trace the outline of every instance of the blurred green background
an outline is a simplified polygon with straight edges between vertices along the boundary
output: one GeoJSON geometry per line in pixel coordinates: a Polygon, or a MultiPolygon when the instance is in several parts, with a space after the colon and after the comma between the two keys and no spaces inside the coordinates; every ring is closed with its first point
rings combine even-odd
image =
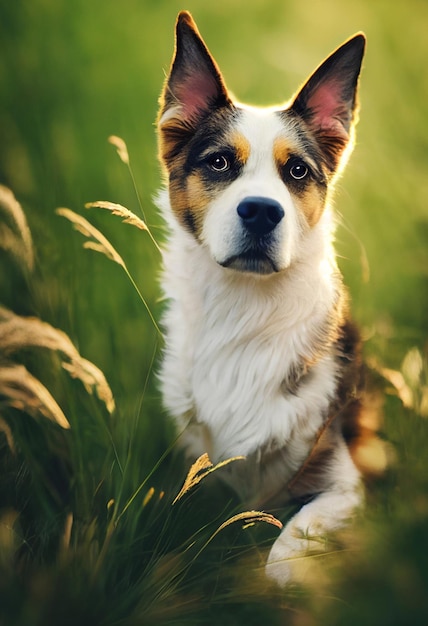
{"type": "MultiPolygon", "coordinates": [[[[125,138],[146,214],[158,238],[160,221],[151,199],[160,185],[154,125],[157,100],[172,55],[174,20],[183,3],[172,1],[125,0],[121,3],[97,0],[23,0],[0,4],[0,181],[12,188],[28,214],[45,277],[43,313],[70,332],[84,345],[86,354],[108,369],[114,362],[114,380],[119,389],[145,377],[141,352],[150,340],[138,298],[131,292],[119,269],[92,254],[80,252],[81,242],[53,211],[60,205],[80,211],[86,201],[108,199],[138,212],[136,198],[126,170],[106,140],[111,133],[125,138]]],[[[408,342],[422,342],[427,306],[427,141],[426,103],[428,98],[427,43],[428,4],[423,1],[307,2],[218,0],[215,4],[190,0],[185,7],[191,9],[234,94],[241,100],[259,104],[277,103],[288,99],[302,81],[329,52],[357,30],[364,30],[369,42],[361,86],[362,109],[356,149],[344,178],[339,184],[336,205],[344,223],[338,232],[338,249],[347,281],[351,286],[356,317],[387,343],[392,365],[398,365],[408,342]]],[[[144,235],[95,213],[89,216],[117,246],[155,310],[158,291],[155,281],[159,259],[144,235]]]]}
{"type": "Polygon", "coordinates": [[[356,147],[347,170],[337,187],[336,206],[341,219],[336,241],[341,266],[352,295],[354,312],[367,338],[367,354],[385,368],[401,371],[406,355],[416,347],[418,369],[401,372],[412,392],[412,406],[404,410],[393,388],[387,403],[385,432],[397,448],[396,474],[377,493],[379,534],[389,537],[379,549],[379,560],[401,564],[388,584],[383,582],[384,570],[362,564],[351,585],[368,614],[355,623],[398,624],[405,610],[414,611],[412,624],[423,623],[427,612],[421,596],[428,580],[427,557],[421,561],[421,546],[427,550],[428,483],[427,432],[428,192],[428,36],[428,3],[424,0],[380,0],[293,2],[286,0],[219,0],[215,2],[164,0],[1,0],[0,5],[0,183],[11,187],[27,213],[37,252],[36,283],[22,281],[6,254],[0,250],[0,302],[21,314],[36,314],[68,333],[84,355],[103,369],[112,387],[126,428],[143,407],[142,431],[146,439],[141,463],[148,468],[160,455],[169,441],[152,375],[148,394],[142,398],[146,378],[150,374],[157,338],[147,314],[120,267],[94,252],[82,250],[83,238],[53,211],[61,205],[82,213],[106,235],[122,256],[157,318],[162,309],[157,281],[161,259],[145,234],[96,209],[85,211],[84,203],[97,200],[117,201],[140,215],[136,195],[127,170],[106,138],[114,133],[126,141],[144,212],[157,240],[164,240],[163,225],[152,200],[162,181],[156,154],[155,120],[159,93],[172,56],[174,20],[179,9],[190,9],[233,94],[240,100],[260,105],[284,102],[327,54],[356,31],[363,30],[369,38],[360,91],[362,105],[356,147]],[[379,587],[379,597],[369,601],[365,580],[379,587]],[[387,619],[381,609],[396,592],[394,609],[387,619]],[[380,521],[386,514],[388,518],[384,529],[380,521]]]}

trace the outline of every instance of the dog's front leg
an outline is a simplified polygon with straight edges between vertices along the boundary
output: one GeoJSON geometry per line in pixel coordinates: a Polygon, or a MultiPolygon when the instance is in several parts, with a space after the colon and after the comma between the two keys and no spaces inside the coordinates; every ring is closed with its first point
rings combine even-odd
{"type": "Polygon", "coordinates": [[[268,577],[279,585],[284,586],[291,582],[305,582],[306,573],[311,567],[311,560],[308,555],[325,551],[329,534],[342,528],[347,524],[363,500],[363,491],[359,473],[352,460],[346,446],[343,441],[324,473],[328,482],[324,490],[306,505],[289,521],[272,547],[266,565],[266,573],[268,577]]]}

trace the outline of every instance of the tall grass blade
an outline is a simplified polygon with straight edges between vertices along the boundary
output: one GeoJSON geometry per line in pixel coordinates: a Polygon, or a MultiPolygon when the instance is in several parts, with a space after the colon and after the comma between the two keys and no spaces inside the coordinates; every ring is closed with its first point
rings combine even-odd
{"type": "Polygon", "coordinates": [[[70,425],[64,414],[59,406],[45,386],[36,378],[22,365],[11,364],[0,366],[0,395],[4,397],[4,402],[8,405],[14,408],[27,413],[36,419],[41,415],[56,423],[64,429],[69,429],[70,425]]]}
{"type": "Polygon", "coordinates": [[[124,261],[106,237],[85,218],[71,210],[66,208],[59,208],[55,210],[57,214],[64,217],[70,221],[76,230],[89,239],[94,239],[83,244],[84,248],[93,250],[102,253],[108,258],[122,267],[133,286],[146,309],[151,321],[159,335],[162,337],[162,333],[155,320],[146,301],[129,271],[124,261]]]}
{"type": "Polygon", "coordinates": [[[121,138],[114,135],[108,136],[108,142],[113,145],[116,149],[119,157],[123,163],[129,166],[130,164],[129,155],[127,147],[125,141],[121,138]]]}
{"type": "Polygon", "coordinates": [[[111,415],[115,409],[115,403],[111,389],[107,382],[103,373],[97,366],[90,361],[79,356],[78,360],[75,358],[70,362],[63,362],[62,366],[69,374],[72,378],[80,380],[88,393],[92,393],[94,386],[98,397],[105,405],[111,415]]]}
{"type": "Polygon", "coordinates": [[[34,267],[34,254],[31,234],[27,222],[24,212],[20,204],[16,199],[12,191],[6,187],[0,184],[0,211],[5,215],[9,222],[10,227],[4,225],[0,230],[0,246],[13,254],[16,259],[25,265],[30,272],[34,267]]]}
{"type": "Polygon", "coordinates": [[[232,462],[239,460],[245,460],[245,456],[239,456],[233,457],[219,463],[214,466],[210,460],[208,454],[205,453],[199,457],[191,467],[187,475],[182,488],[174,500],[172,504],[174,504],[209,474],[232,462]]]}
{"type": "Polygon", "coordinates": [[[239,513],[233,516],[221,524],[208,539],[198,551],[193,560],[196,560],[219,533],[227,527],[239,521],[243,522],[243,528],[247,528],[259,522],[270,524],[280,529],[283,527],[282,523],[272,515],[261,511],[252,510],[239,513]]]}
{"type": "Polygon", "coordinates": [[[84,247],[90,248],[102,253],[108,258],[122,267],[126,269],[124,261],[104,235],[88,221],[80,215],[69,209],[65,208],[59,208],[55,210],[57,214],[64,217],[70,221],[75,229],[87,238],[95,240],[96,246],[91,243],[91,245],[84,244],[84,247]]]}
{"type": "Polygon", "coordinates": [[[65,521],[62,535],[60,539],[59,554],[59,560],[65,563],[70,547],[71,537],[74,519],[71,512],[67,514],[65,521]]]}
{"type": "Polygon", "coordinates": [[[123,218],[123,222],[133,225],[142,230],[147,232],[152,242],[162,256],[162,252],[158,244],[146,223],[127,208],[119,204],[106,201],[95,201],[97,202],[86,203],[84,208],[100,208],[108,210],[114,215],[117,215],[123,218]]]}
{"type": "Polygon", "coordinates": [[[0,307],[0,345],[2,353],[5,357],[9,357],[18,351],[25,348],[42,348],[57,352],[61,355],[62,366],[72,377],[80,380],[90,394],[95,391],[100,400],[104,403],[110,414],[115,410],[114,398],[110,387],[107,382],[103,373],[98,367],[86,359],[82,358],[66,333],[35,317],[22,317],[3,307],[0,307]]]}
{"type": "Polygon", "coordinates": [[[148,230],[146,223],[127,208],[119,204],[107,201],[95,201],[97,202],[86,203],[84,208],[100,208],[108,210],[114,215],[117,215],[123,218],[123,222],[130,224],[135,226],[141,230],[148,230]]]}
{"type": "Polygon", "coordinates": [[[270,524],[275,526],[281,530],[283,526],[282,523],[276,518],[273,515],[260,511],[253,510],[251,511],[242,512],[233,516],[221,524],[214,534],[213,537],[218,533],[228,526],[238,521],[242,521],[246,527],[250,526],[258,522],[262,522],[270,524]]]}
{"type": "Polygon", "coordinates": [[[119,156],[123,163],[127,166],[140,209],[145,222],[146,220],[141,200],[141,199],[133,172],[126,143],[123,139],[115,135],[111,135],[108,140],[116,149],[119,156]]]}

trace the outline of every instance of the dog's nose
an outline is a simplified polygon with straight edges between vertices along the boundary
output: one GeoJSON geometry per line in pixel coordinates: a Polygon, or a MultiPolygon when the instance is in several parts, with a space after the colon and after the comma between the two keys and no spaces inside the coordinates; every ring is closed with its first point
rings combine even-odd
{"type": "Polygon", "coordinates": [[[237,212],[246,228],[250,233],[258,236],[262,236],[271,232],[284,217],[284,211],[281,205],[276,201],[267,197],[249,196],[240,202],[237,208],[237,212]]]}

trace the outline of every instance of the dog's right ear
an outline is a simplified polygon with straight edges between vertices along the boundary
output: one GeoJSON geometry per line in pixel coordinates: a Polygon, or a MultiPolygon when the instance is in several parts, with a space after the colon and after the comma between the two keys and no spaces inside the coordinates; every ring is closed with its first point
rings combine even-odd
{"type": "Polygon", "coordinates": [[[347,148],[352,147],[354,127],[357,120],[358,104],[357,99],[358,83],[365,46],[366,39],[363,33],[358,33],[349,39],[332,53],[315,71],[303,86],[295,98],[291,108],[296,113],[304,120],[314,135],[325,157],[327,165],[331,171],[336,171],[347,148]]]}
{"type": "Polygon", "coordinates": [[[176,39],[175,52],[169,75],[166,81],[160,102],[161,106],[159,120],[160,129],[173,118],[188,128],[195,125],[212,110],[216,108],[230,105],[231,101],[219,69],[216,63],[207,48],[190,13],[183,11],[178,16],[176,26],[176,39]]]}

